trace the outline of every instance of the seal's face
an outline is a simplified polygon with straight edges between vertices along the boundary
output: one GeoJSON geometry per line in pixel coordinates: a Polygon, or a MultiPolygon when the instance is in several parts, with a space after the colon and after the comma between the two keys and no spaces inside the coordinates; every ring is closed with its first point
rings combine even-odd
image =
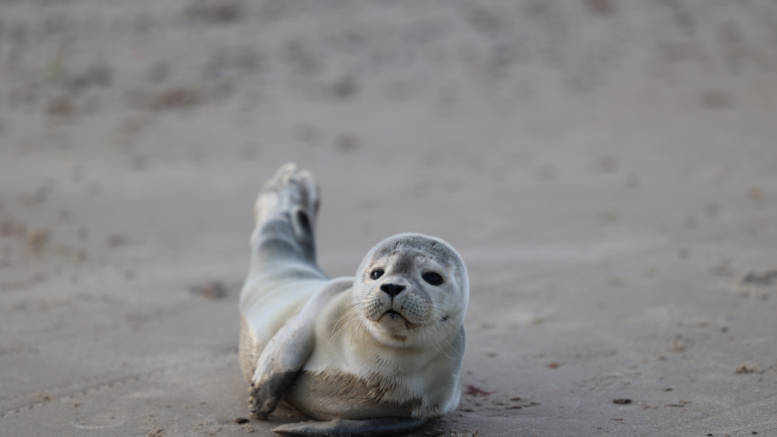
{"type": "Polygon", "coordinates": [[[444,241],[418,234],[401,234],[383,241],[370,251],[362,263],[356,277],[352,302],[362,325],[376,341],[387,346],[405,348],[441,343],[459,332],[468,301],[468,280],[464,265],[459,255],[444,241]]]}

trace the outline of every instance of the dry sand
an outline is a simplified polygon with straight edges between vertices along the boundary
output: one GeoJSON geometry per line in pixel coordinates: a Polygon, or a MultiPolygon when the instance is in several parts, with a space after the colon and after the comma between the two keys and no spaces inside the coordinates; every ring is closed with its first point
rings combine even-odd
{"type": "Polygon", "coordinates": [[[777,277],[759,276],[777,267],[777,5],[774,1],[624,0],[481,2],[446,1],[128,1],[124,1],[0,1],[0,435],[123,436],[271,435],[271,427],[300,417],[281,409],[267,422],[234,423],[247,415],[245,386],[237,366],[237,296],[247,264],[252,202],[260,184],[281,164],[290,160],[312,170],[324,188],[318,232],[320,262],[331,276],[353,274],[363,254],[377,241],[398,231],[418,231],[443,237],[460,250],[470,269],[472,296],[466,323],[468,338],[462,383],[470,387],[458,410],[425,431],[492,436],[708,436],[777,435],[777,277]]]}

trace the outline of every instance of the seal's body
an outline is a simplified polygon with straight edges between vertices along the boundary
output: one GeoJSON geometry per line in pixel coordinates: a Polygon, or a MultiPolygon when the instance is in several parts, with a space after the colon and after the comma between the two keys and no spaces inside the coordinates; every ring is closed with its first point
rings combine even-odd
{"type": "Polygon", "coordinates": [[[287,163],[262,189],[255,207],[256,227],[251,237],[252,262],[240,299],[241,326],[240,363],[246,380],[251,383],[250,407],[254,416],[264,420],[282,400],[305,415],[322,422],[285,425],[274,430],[282,435],[389,435],[408,432],[456,408],[460,397],[459,374],[464,348],[463,320],[469,296],[467,273],[460,256],[443,240],[418,234],[401,234],[388,238],[371,249],[362,262],[355,277],[330,279],[317,267],[313,231],[318,205],[318,191],[311,175],[287,163]]]}

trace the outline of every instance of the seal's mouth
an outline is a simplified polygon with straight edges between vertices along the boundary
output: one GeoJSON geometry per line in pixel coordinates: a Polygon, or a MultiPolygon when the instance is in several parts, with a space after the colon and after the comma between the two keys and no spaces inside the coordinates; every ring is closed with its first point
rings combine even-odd
{"type": "Polygon", "coordinates": [[[400,313],[392,309],[385,312],[381,318],[384,317],[388,317],[393,320],[397,320],[401,319],[407,321],[407,319],[400,313]]]}

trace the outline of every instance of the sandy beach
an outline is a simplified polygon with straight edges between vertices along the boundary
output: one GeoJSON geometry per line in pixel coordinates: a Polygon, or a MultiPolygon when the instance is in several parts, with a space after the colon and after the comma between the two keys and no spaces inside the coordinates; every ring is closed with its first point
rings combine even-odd
{"type": "Polygon", "coordinates": [[[248,264],[253,202],[262,183],[289,160],[313,172],[322,187],[322,204],[317,229],[319,263],[331,277],[353,275],[368,248],[393,233],[414,231],[442,237],[456,247],[468,265],[471,290],[460,409],[413,436],[700,436],[777,435],[777,3],[770,1],[655,0],[506,1],[188,1],[0,0],[0,436],[271,436],[276,425],[305,418],[283,407],[265,421],[235,422],[248,416],[246,387],[238,367],[238,297],[248,264]]]}

